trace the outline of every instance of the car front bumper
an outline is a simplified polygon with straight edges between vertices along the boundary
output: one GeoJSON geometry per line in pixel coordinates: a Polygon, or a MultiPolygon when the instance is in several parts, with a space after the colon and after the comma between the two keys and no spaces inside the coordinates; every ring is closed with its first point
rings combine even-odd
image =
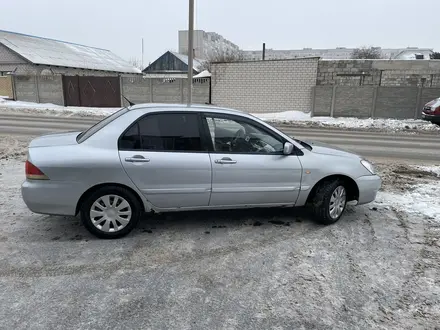
{"type": "Polygon", "coordinates": [[[435,115],[427,114],[422,112],[422,116],[421,114],[423,120],[432,121],[430,122],[440,123],[440,117],[439,115],[435,115]]]}
{"type": "Polygon", "coordinates": [[[62,182],[47,180],[27,180],[22,184],[21,191],[23,200],[28,208],[35,213],[51,215],[66,215],[73,216],[75,215],[77,203],[83,190],[78,183],[72,182],[62,182]]]}
{"type": "Polygon", "coordinates": [[[377,193],[381,187],[382,181],[380,177],[376,175],[370,175],[366,176],[359,177],[356,181],[359,191],[358,205],[369,203],[375,200],[377,193]]]}

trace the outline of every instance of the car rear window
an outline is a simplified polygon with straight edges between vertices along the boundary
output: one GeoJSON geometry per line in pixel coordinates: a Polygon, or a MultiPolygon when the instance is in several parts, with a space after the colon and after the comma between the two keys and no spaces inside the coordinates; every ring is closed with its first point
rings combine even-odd
{"type": "Polygon", "coordinates": [[[109,116],[105,117],[105,118],[89,128],[78,135],[76,139],[78,143],[81,143],[88,139],[91,136],[106,126],[114,120],[127,112],[128,112],[128,108],[123,108],[109,116]]]}

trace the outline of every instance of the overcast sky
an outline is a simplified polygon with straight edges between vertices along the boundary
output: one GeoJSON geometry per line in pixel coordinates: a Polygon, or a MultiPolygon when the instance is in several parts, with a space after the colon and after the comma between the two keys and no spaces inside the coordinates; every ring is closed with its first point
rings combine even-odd
{"type": "MultiPolygon", "coordinates": [[[[433,48],[440,51],[440,16],[440,0],[310,0],[306,1],[286,0],[196,0],[195,23],[197,29],[219,33],[245,50],[261,49],[262,42],[266,42],[267,48],[280,49],[351,47],[366,45],[373,45],[387,48],[412,46],[433,48]]],[[[59,0],[1,0],[0,29],[47,37],[108,49],[126,59],[133,57],[141,58],[141,39],[144,38],[144,64],[154,60],[167,50],[178,50],[178,30],[188,28],[188,0],[77,0],[73,1],[59,0]]]]}

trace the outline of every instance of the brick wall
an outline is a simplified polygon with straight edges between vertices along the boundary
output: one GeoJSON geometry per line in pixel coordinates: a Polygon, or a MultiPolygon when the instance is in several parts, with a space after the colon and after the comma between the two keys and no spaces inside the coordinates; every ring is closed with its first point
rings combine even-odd
{"type": "Polygon", "coordinates": [[[212,103],[219,106],[229,107],[253,113],[272,112],[278,112],[294,110],[309,112],[312,105],[312,90],[316,83],[316,77],[318,65],[318,58],[302,58],[304,59],[285,60],[257,61],[226,63],[214,63],[211,68],[212,78],[212,103]]]}
{"type": "Polygon", "coordinates": [[[385,86],[408,87],[440,87],[440,61],[433,60],[429,61],[417,60],[323,60],[319,61],[316,84],[319,86],[326,85],[355,86],[385,86]]]}

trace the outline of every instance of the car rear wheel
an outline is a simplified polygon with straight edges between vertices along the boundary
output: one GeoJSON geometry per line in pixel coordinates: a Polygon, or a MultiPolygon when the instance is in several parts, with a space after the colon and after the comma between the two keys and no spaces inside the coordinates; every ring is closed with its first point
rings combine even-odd
{"type": "Polygon", "coordinates": [[[100,238],[118,238],[127,235],[137,224],[141,216],[141,206],[136,197],[129,190],[119,187],[104,187],[99,189],[89,196],[83,204],[81,208],[81,218],[85,227],[94,235],[100,238]]]}
{"type": "Polygon", "coordinates": [[[323,224],[333,224],[339,220],[345,211],[347,200],[347,190],[344,182],[338,179],[337,179],[324,182],[318,187],[312,201],[312,208],[315,220],[323,224]]]}

